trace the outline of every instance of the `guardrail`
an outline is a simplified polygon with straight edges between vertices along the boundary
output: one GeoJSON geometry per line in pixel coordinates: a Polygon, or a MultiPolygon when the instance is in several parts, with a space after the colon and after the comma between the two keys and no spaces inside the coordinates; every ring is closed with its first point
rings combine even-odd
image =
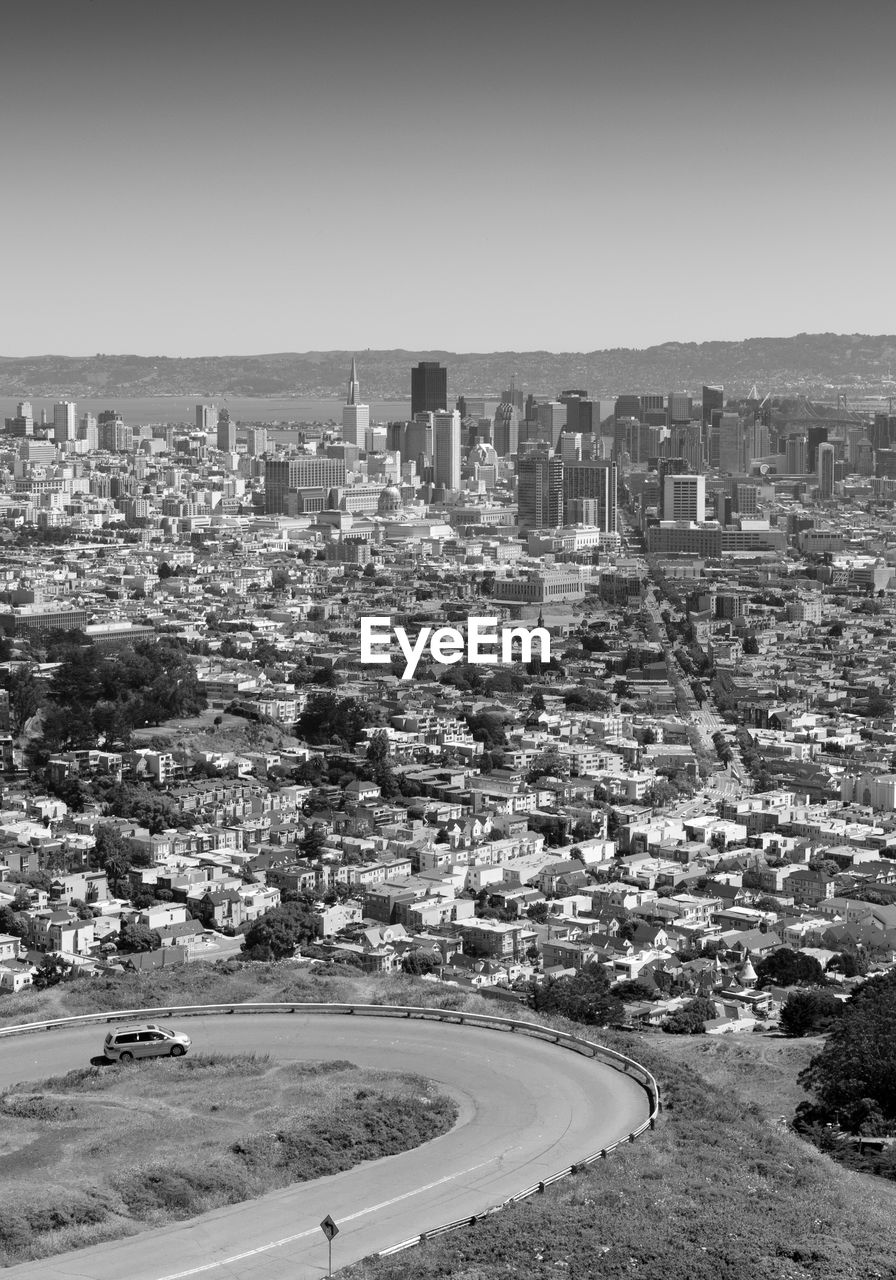
{"type": "Polygon", "coordinates": [[[159,1007],[110,1011],[0,1028],[0,1039],[12,1036],[127,1020],[218,1015],[284,1014],[383,1017],[438,1021],[522,1034],[551,1042],[560,1047],[592,1057],[629,1076],[644,1088],[650,1104],[648,1118],[627,1136],[478,1214],[441,1225],[380,1252],[377,1256],[385,1257],[470,1225],[511,1205],[543,1193],[547,1187],[575,1174],[605,1158],[619,1148],[634,1142],[644,1132],[654,1129],[661,1109],[659,1090],[654,1076],[642,1065],[618,1052],[578,1036],[535,1023],[483,1014],[410,1006],[287,1002],[268,1003],[248,1002],[242,1003],[159,1007]]]}

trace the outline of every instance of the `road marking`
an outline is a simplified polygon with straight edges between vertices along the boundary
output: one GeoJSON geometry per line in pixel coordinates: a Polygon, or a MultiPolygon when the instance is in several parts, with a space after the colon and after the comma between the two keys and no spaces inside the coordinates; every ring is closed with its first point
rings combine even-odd
{"type": "MultiPolygon", "coordinates": [[[[161,1280],[182,1280],[223,1267],[317,1234],[320,1228],[316,1226],[302,1232],[273,1241],[245,1252],[162,1277],[161,1280]]],[[[390,1207],[422,1192],[426,1192],[454,1179],[465,1176],[493,1162],[485,1161],[470,1168],[451,1175],[447,1175],[429,1184],[422,1186],[339,1219],[340,1224],[348,1223],[364,1216],[390,1207]]]]}

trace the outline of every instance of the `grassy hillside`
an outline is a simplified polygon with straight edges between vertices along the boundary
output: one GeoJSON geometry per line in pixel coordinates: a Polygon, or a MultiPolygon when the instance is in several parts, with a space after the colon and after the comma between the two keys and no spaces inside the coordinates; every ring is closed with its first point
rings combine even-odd
{"type": "Polygon", "coordinates": [[[361,1163],[410,1149],[447,1131],[456,1119],[457,1107],[419,1077],[361,1069],[348,1060],[282,1065],[263,1055],[208,1054],[75,1070],[65,1076],[17,1085],[0,1094],[0,1265],[9,1265],[160,1226],[300,1182],[337,1173],[361,1163]]]}
{"type": "MultiPolygon", "coordinates": [[[[815,1280],[891,1280],[896,1273],[896,1233],[892,1228],[893,1185],[844,1170],[778,1124],[801,1096],[794,1077],[817,1044],[752,1037],[718,1042],[704,1037],[626,1036],[600,1032],[601,1040],[643,1061],[659,1078],[665,1108],[657,1130],[598,1166],[521,1205],[409,1253],[363,1263],[344,1273],[349,1280],[496,1280],[545,1280],[565,1275],[570,1280],[815,1280]]],[[[192,966],[161,975],[69,984],[39,996],[9,998],[0,1005],[5,1023],[97,1009],[194,1001],[265,1000],[344,1000],[435,1005],[501,1013],[502,1007],[448,988],[405,977],[376,980],[333,968],[320,978],[289,965],[252,966],[192,966]]]]}

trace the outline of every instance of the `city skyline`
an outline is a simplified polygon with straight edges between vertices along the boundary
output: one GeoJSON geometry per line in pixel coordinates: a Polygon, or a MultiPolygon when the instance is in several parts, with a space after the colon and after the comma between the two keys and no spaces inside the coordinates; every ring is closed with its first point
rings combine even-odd
{"type": "Polygon", "coordinates": [[[266,0],[247,13],[232,5],[159,5],[142,12],[100,0],[88,5],[47,4],[10,13],[8,44],[17,50],[1,87],[8,171],[19,197],[9,203],[8,307],[0,331],[0,353],[130,350],[142,354],[349,348],[590,350],[766,332],[884,332],[890,328],[884,284],[893,178],[886,161],[893,93],[887,60],[896,30],[896,15],[878,4],[755,6],[720,17],[709,5],[590,10],[569,0],[543,13],[498,2],[483,11],[461,4],[451,24],[427,24],[404,2],[371,9],[337,2],[307,25],[293,6],[266,0]],[[861,221],[843,210],[846,190],[859,193],[861,221]]]}

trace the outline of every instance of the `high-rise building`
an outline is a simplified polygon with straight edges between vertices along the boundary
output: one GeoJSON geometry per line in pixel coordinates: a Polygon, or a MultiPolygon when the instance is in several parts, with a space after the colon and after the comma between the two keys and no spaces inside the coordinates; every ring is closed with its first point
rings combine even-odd
{"type": "Polygon", "coordinates": [[[579,499],[595,499],[598,504],[598,520],[595,522],[602,532],[615,534],[617,530],[617,468],[615,462],[601,459],[565,462],[563,472],[563,490],[564,508],[579,499]]]}
{"type": "Polygon", "coordinates": [[[236,448],[236,424],[231,420],[229,412],[226,408],[222,408],[218,414],[216,428],[216,437],[217,449],[222,452],[234,452],[236,448]]]}
{"type": "Polygon", "coordinates": [[[365,448],[365,439],[370,426],[370,412],[368,404],[361,404],[360,389],[355,358],[353,356],[346,403],[343,407],[342,422],[343,441],[348,444],[356,445],[361,448],[365,448]]]}
{"type": "Polygon", "coordinates": [[[447,411],[447,369],[436,361],[421,361],[411,372],[411,411],[412,417],[421,412],[447,411]]]}
{"type": "Polygon", "coordinates": [[[561,457],[546,450],[537,450],[518,460],[518,522],[521,529],[553,528],[562,524],[564,504],[564,463],[561,457]]]}
{"type": "Polygon", "coordinates": [[[266,459],[265,464],[265,510],[267,514],[283,514],[287,509],[287,494],[291,491],[316,487],[331,488],[345,483],[345,460],[316,456],[285,459],[266,459]]]}
{"type": "Polygon", "coordinates": [[[247,431],[247,446],[246,451],[249,457],[261,457],[267,452],[268,446],[267,430],[263,427],[250,427],[247,431]]]}
{"type": "Polygon", "coordinates": [[[744,428],[739,413],[721,411],[717,416],[717,424],[714,429],[716,434],[718,455],[716,465],[721,472],[728,474],[741,474],[744,470],[744,428]]]}
{"type": "Polygon", "coordinates": [[[53,418],[54,426],[54,440],[58,443],[75,440],[77,436],[77,407],[75,402],[62,401],[54,404],[53,418]]]}
{"type": "Polygon", "coordinates": [[[702,420],[704,428],[708,428],[712,421],[712,414],[714,410],[722,411],[724,407],[724,392],[723,387],[702,385],[702,420]]]}
{"type": "Polygon", "coordinates": [[[828,440],[828,428],[824,426],[813,425],[808,427],[807,432],[807,471],[817,471],[818,455],[818,449],[820,445],[828,440]]]}
{"type": "Polygon", "coordinates": [[[818,444],[817,460],[818,496],[823,501],[832,499],[834,490],[834,476],[835,450],[833,445],[825,441],[818,444]]]}
{"type": "Polygon", "coordinates": [[[669,474],[664,477],[662,495],[662,513],[665,520],[685,521],[701,523],[705,522],[705,475],[669,474]]]}
{"type": "Polygon", "coordinates": [[[614,409],[614,414],[617,419],[630,418],[641,420],[642,407],[640,395],[626,394],[616,398],[614,409]]]}
{"type": "Polygon", "coordinates": [[[519,410],[512,402],[505,400],[498,405],[495,413],[493,429],[493,441],[496,452],[499,457],[515,456],[519,448],[519,410]]]}
{"type": "Polygon", "coordinates": [[[786,443],[785,463],[786,473],[793,475],[807,473],[807,437],[802,434],[788,436],[786,443]]]}
{"type": "Polygon", "coordinates": [[[669,425],[677,423],[685,423],[691,421],[692,411],[692,397],[687,393],[672,392],[668,394],[667,407],[667,421],[669,425]]]}
{"type": "Polygon", "coordinates": [[[217,430],[218,414],[217,407],[213,404],[206,405],[198,403],[195,407],[195,423],[197,431],[209,434],[217,430]]]}
{"type": "Polygon", "coordinates": [[[449,490],[456,490],[461,488],[461,419],[458,410],[441,410],[433,413],[433,480],[436,485],[442,485],[449,490]]]}
{"type": "Polygon", "coordinates": [[[556,448],[562,431],[567,422],[567,406],[557,399],[537,406],[537,418],[539,430],[539,438],[556,448]]]}
{"type": "Polygon", "coordinates": [[[85,440],[87,450],[90,452],[96,451],[99,446],[98,429],[98,424],[96,416],[88,412],[81,417],[79,425],[79,439],[85,440]]]}

